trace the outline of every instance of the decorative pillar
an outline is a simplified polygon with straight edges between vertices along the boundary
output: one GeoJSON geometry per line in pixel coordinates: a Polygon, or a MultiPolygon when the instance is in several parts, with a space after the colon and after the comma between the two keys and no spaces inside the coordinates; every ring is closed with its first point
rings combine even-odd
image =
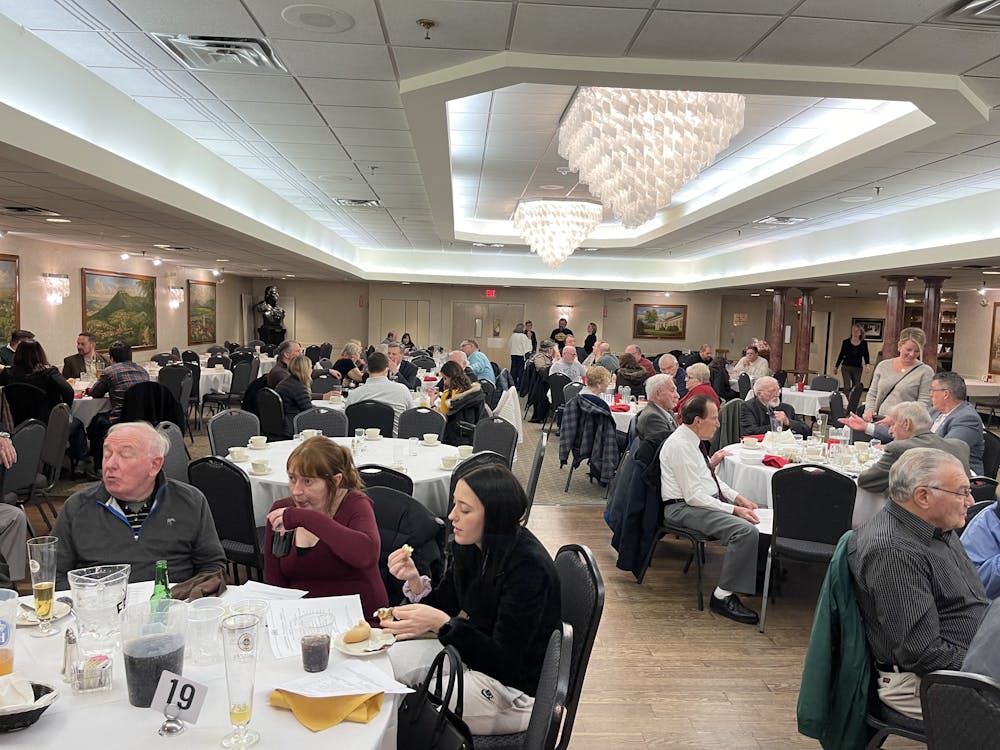
{"type": "MultiPolygon", "coordinates": [[[[812,330],[811,322],[813,301],[812,294],[815,288],[801,288],[801,302],[795,358],[795,369],[805,371],[809,369],[810,350],[812,330]]],[[[798,375],[798,379],[804,382],[808,379],[804,372],[798,375]]]]}
{"type": "Polygon", "coordinates": [[[897,352],[897,346],[904,316],[905,289],[907,277],[902,275],[882,276],[888,282],[886,308],[886,320],[883,332],[883,341],[881,353],[881,359],[896,357],[897,352]]]}
{"type": "Polygon", "coordinates": [[[785,301],[787,287],[775,287],[772,300],[772,306],[770,326],[767,336],[767,341],[770,351],[768,359],[768,365],[772,372],[782,369],[782,360],[784,335],[785,301]]]}
{"type": "Polygon", "coordinates": [[[937,347],[940,334],[940,314],[942,286],[947,277],[933,276],[935,277],[920,277],[925,285],[922,326],[926,339],[923,351],[923,362],[929,365],[936,371],[938,367],[937,347]]]}

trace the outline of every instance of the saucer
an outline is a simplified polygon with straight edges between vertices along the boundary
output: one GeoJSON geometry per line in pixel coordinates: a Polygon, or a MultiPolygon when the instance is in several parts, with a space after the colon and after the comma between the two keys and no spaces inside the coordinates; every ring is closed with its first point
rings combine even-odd
{"type": "Polygon", "coordinates": [[[268,444],[263,445],[265,446],[258,447],[251,445],[248,444],[247,448],[250,450],[256,450],[258,451],[265,450],[269,447],[268,444]]]}
{"type": "Polygon", "coordinates": [[[249,475],[254,476],[267,476],[273,472],[273,468],[266,471],[260,472],[256,471],[251,468],[248,472],[249,475]]]}
{"type": "Polygon", "coordinates": [[[421,441],[421,445],[425,446],[426,447],[437,447],[443,444],[442,441],[438,441],[433,443],[429,443],[425,441],[421,441]]]}
{"type": "Polygon", "coordinates": [[[242,458],[234,458],[227,454],[226,458],[232,462],[237,463],[244,463],[250,460],[249,455],[242,458]]]}
{"type": "Polygon", "coordinates": [[[370,441],[377,441],[382,439],[382,436],[380,435],[373,438],[374,437],[368,437],[366,434],[365,439],[365,440],[370,441]]]}
{"type": "Polygon", "coordinates": [[[381,653],[395,642],[395,636],[373,627],[370,637],[364,641],[350,644],[345,644],[343,640],[343,634],[338,634],[333,641],[333,647],[345,654],[355,656],[365,657],[381,653]]]}
{"type": "MultiPolygon", "coordinates": [[[[38,620],[34,612],[19,606],[15,617],[17,626],[34,626],[38,625],[38,620]]],[[[53,622],[63,618],[71,613],[71,607],[65,602],[57,600],[53,602],[52,613],[52,620],[53,622]]]]}

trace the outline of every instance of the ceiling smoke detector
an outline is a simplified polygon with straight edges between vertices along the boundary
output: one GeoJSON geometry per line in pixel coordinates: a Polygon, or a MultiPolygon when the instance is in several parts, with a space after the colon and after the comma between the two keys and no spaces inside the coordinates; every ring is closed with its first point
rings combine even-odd
{"type": "Polygon", "coordinates": [[[176,59],[189,69],[210,71],[276,73],[289,72],[276,56],[269,43],[262,39],[221,37],[151,33],[151,37],[176,59]]]}
{"type": "Polygon", "coordinates": [[[355,19],[346,12],[329,8],[325,6],[313,4],[294,4],[282,9],[281,16],[285,22],[294,27],[318,33],[342,33],[349,30],[355,26],[355,19]]]}

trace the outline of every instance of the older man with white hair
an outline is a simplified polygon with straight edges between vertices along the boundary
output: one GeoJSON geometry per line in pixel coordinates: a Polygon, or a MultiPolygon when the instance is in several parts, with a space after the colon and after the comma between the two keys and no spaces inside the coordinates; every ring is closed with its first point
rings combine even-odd
{"type": "Polygon", "coordinates": [[[166,560],[171,577],[176,581],[185,581],[198,575],[219,574],[218,584],[224,587],[223,576],[226,565],[226,557],[216,531],[211,511],[202,492],[188,484],[167,478],[161,470],[169,445],[167,438],[145,421],[115,424],[109,431],[103,446],[102,481],[74,493],[66,502],[51,533],[58,538],[57,565],[57,587],[65,587],[67,572],[77,568],[106,564],[131,564],[131,582],[153,580],[156,560],[166,560]]]}
{"type": "Polygon", "coordinates": [[[560,358],[554,361],[550,369],[550,374],[560,373],[568,377],[572,382],[581,382],[586,374],[586,370],[582,364],[578,361],[578,353],[575,347],[571,346],[565,346],[562,351],[560,358]]]}
{"type": "Polygon", "coordinates": [[[642,440],[649,440],[655,442],[661,441],[671,434],[677,427],[673,412],[679,400],[679,396],[672,376],[660,373],[645,381],[646,394],[648,401],[645,407],[636,418],[636,437],[642,440]]]}
{"type": "Polygon", "coordinates": [[[944,451],[952,455],[961,462],[967,476],[969,475],[969,445],[960,439],[940,437],[931,430],[932,422],[930,415],[925,406],[916,401],[905,401],[897,404],[889,410],[888,418],[890,434],[893,438],[892,442],[887,443],[878,461],[859,475],[857,481],[860,488],[874,492],[884,492],[889,486],[890,472],[892,467],[906,451],[918,448],[932,448],[944,451]]]}
{"type": "Polygon", "coordinates": [[[660,373],[668,375],[673,378],[678,395],[682,398],[687,393],[686,380],[686,369],[680,365],[677,359],[673,354],[666,353],[661,355],[657,364],[660,373]]]}
{"type": "Polygon", "coordinates": [[[776,378],[765,376],[756,380],[753,385],[753,398],[748,399],[743,406],[740,419],[740,435],[744,436],[765,434],[772,429],[772,421],[775,426],[806,436],[810,434],[808,426],[796,417],[795,410],[788,404],[780,401],[781,390],[776,378]]]}
{"type": "Polygon", "coordinates": [[[646,372],[648,377],[652,377],[655,373],[655,372],[652,362],[644,356],[640,347],[635,344],[626,345],[625,352],[627,354],[631,354],[636,360],[639,366],[641,366],[646,372]]]}

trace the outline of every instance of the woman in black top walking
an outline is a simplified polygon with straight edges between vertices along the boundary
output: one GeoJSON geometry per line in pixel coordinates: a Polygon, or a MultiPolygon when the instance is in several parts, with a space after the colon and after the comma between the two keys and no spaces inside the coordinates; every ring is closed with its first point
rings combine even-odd
{"type": "Polygon", "coordinates": [[[858,325],[852,325],[850,338],[843,340],[841,349],[836,361],[833,374],[837,374],[837,368],[841,368],[845,391],[849,395],[855,386],[861,388],[862,372],[869,370],[870,360],[868,347],[864,337],[863,329],[858,325]]]}

